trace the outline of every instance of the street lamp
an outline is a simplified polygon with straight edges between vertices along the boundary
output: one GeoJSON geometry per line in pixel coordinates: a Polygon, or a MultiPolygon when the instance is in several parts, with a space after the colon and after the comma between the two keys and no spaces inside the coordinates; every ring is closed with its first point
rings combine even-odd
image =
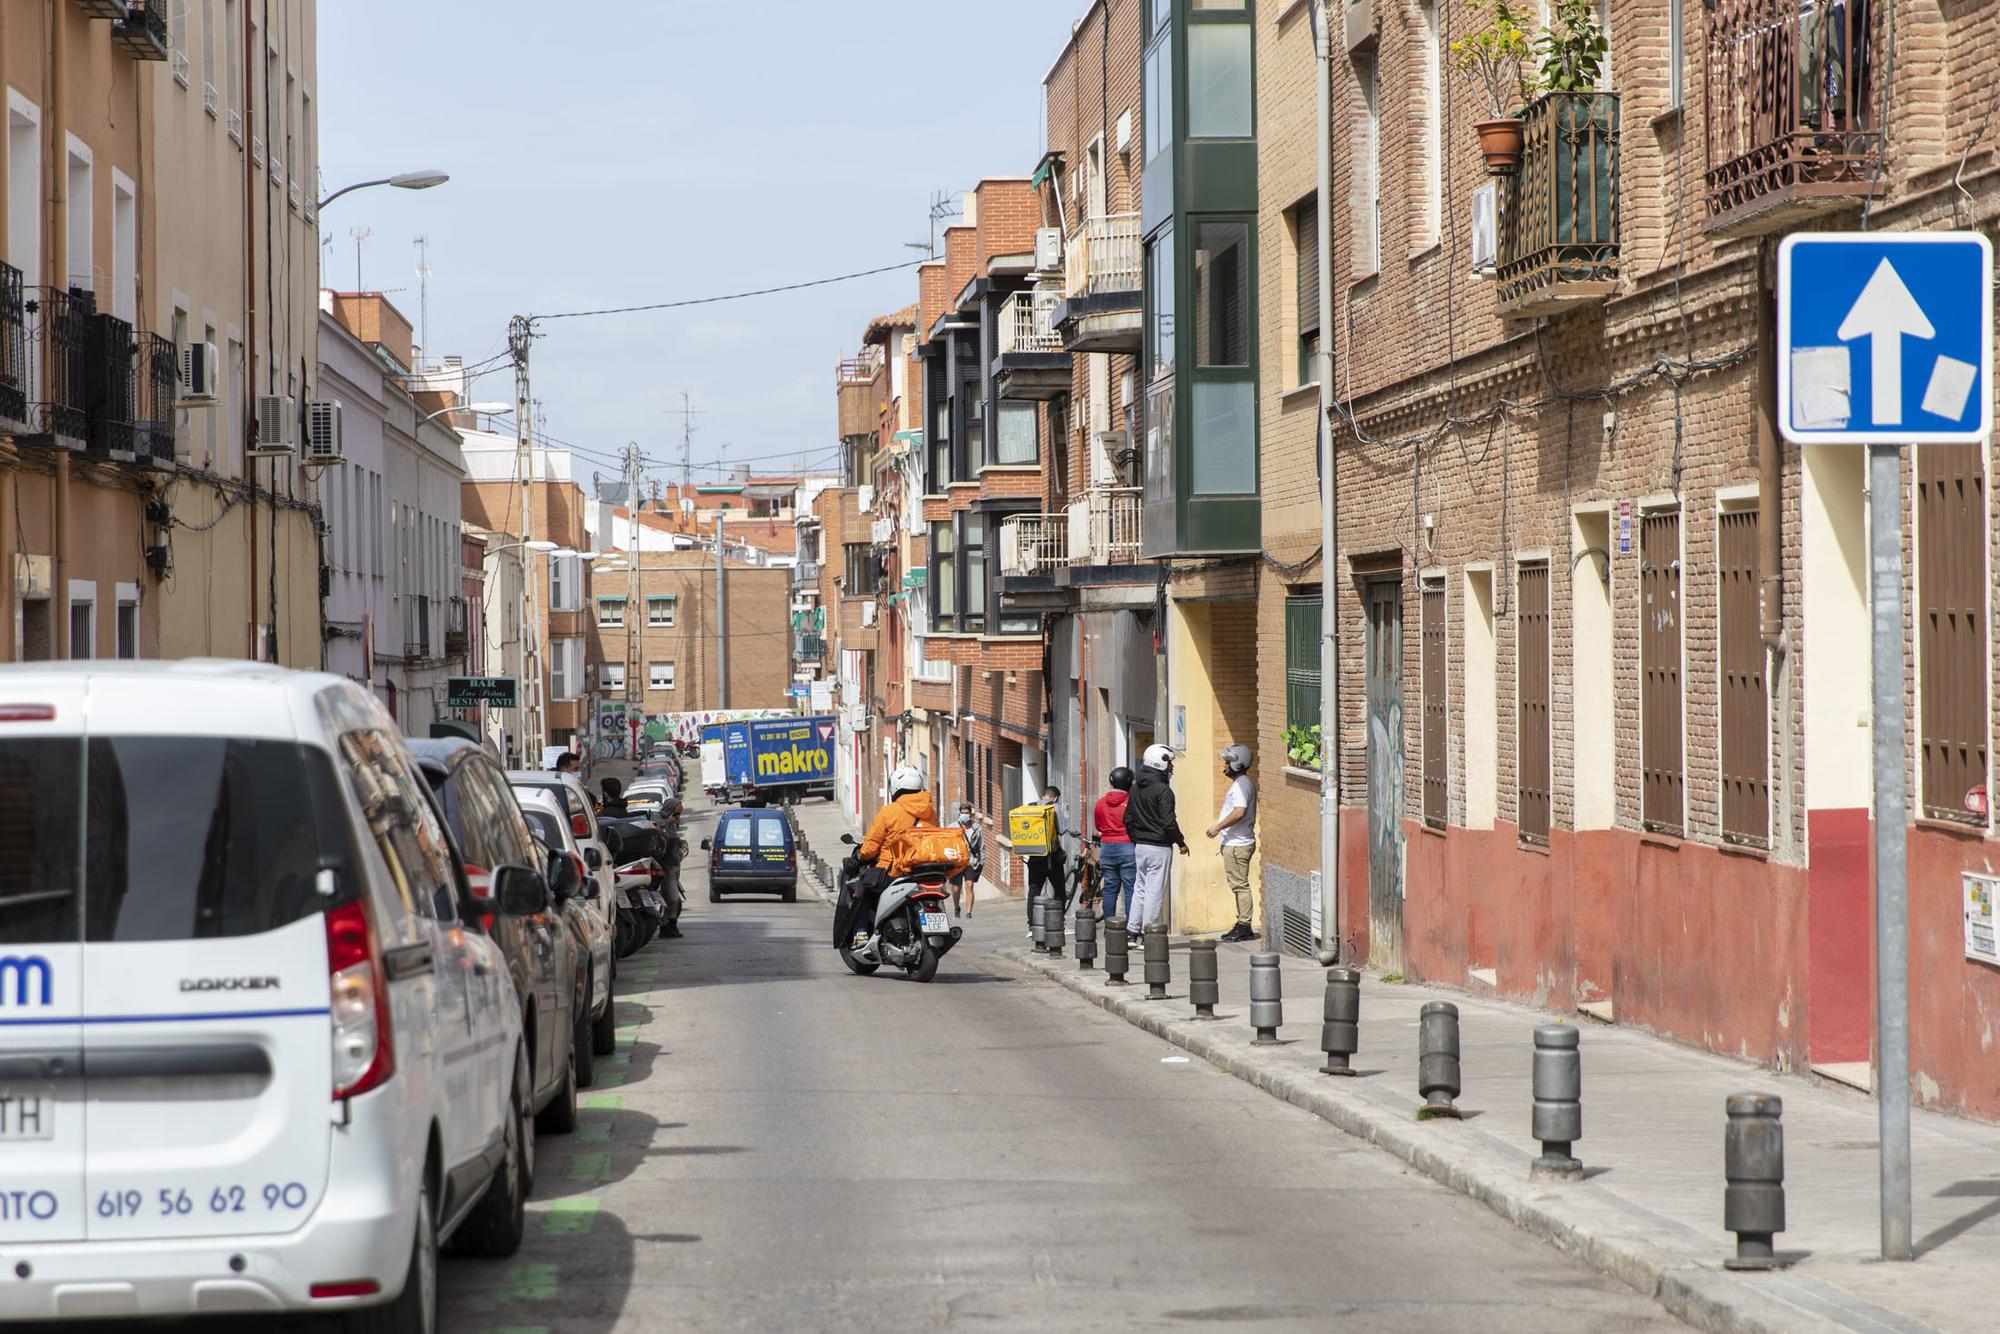
{"type": "Polygon", "coordinates": [[[441,416],[455,412],[467,412],[476,415],[503,415],[512,413],[515,409],[514,404],[503,402],[477,402],[468,404],[460,404],[440,409],[425,416],[421,422],[427,423],[441,416]]]}
{"type": "Polygon", "coordinates": [[[509,550],[522,549],[540,553],[553,553],[559,551],[558,544],[550,541],[536,540],[508,544],[495,548],[488,548],[487,555],[495,555],[509,550]]]}
{"type": "Polygon", "coordinates": [[[400,173],[390,177],[357,182],[336,190],[319,201],[318,209],[322,210],[329,204],[343,195],[355,190],[385,185],[400,189],[419,190],[431,188],[444,183],[450,179],[447,173],[433,168],[400,173]]]}

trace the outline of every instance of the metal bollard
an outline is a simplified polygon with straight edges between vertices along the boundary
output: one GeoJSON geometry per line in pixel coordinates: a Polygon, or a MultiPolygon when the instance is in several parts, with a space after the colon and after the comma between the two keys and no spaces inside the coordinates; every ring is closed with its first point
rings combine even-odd
{"type": "Polygon", "coordinates": [[[1782,1099],[1774,1095],[1746,1093],[1729,1096],[1726,1107],[1728,1117],[1725,1138],[1725,1228],[1737,1234],[1737,1254],[1723,1262],[1731,1270],[1758,1270],[1774,1268],[1779,1264],[1773,1246],[1773,1235],[1785,1229],[1782,1099]]]}
{"type": "Polygon", "coordinates": [[[1542,1154],[1531,1163],[1531,1179],[1572,1181],[1583,1179],[1583,1166],[1572,1154],[1573,1145],[1581,1136],[1581,1073],[1578,1029],[1567,1025],[1538,1026],[1533,1034],[1531,1134],[1542,1144],[1542,1154]]]}
{"type": "Polygon", "coordinates": [[[1123,985],[1127,984],[1128,958],[1128,939],[1126,918],[1109,918],[1105,924],[1105,957],[1104,964],[1108,985],[1123,985]]]}
{"type": "Polygon", "coordinates": [[[1323,1025],[1320,1045],[1327,1058],[1320,1072],[1331,1075],[1352,1076],[1356,1074],[1350,1060],[1358,1049],[1359,990],[1360,973],[1353,968],[1336,967],[1328,970],[1323,1009],[1323,1025]]]}
{"type": "Polygon", "coordinates": [[[1252,1045],[1271,1045],[1278,1042],[1277,1031],[1282,1023],[1280,956],[1276,953],[1252,953],[1250,960],[1249,990],[1250,1002],[1250,1020],[1256,1034],[1252,1045]]]}
{"type": "Polygon", "coordinates": [[[1096,956],[1096,918],[1088,905],[1079,905],[1075,912],[1074,925],[1075,946],[1074,951],[1080,969],[1089,970],[1096,956]]]}
{"type": "Polygon", "coordinates": [[[1166,926],[1160,922],[1146,926],[1143,936],[1144,979],[1148,987],[1147,999],[1164,999],[1170,978],[1170,964],[1169,943],[1166,926]]]}
{"type": "Polygon", "coordinates": [[[1059,896],[1050,895],[1044,897],[1042,913],[1045,941],[1049,955],[1053,957],[1061,957],[1066,941],[1063,903],[1059,896]]]}
{"type": "Polygon", "coordinates": [[[1047,953],[1047,942],[1043,911],[1043,900],[1030,890],[1028,910],[1034,953],[1047,953]]]}
{"type": "Polygon", "coordinates": [[[1215,1019],[1215,1007],[1219,1002],[1219,976],[1217,950],[1217,942],[1213,940],[1197,940],[1192,943],[1189,958],[1189,972],[1190,998],[1194,1006],[1196,1017],[1202,1019],[1215,1019]]]}
{"type": "Polygon", "coordinates": [[[1419,1120],[1438,1118],[1459,1119],[1460,1113],[1453,1101],[1461,1092],[1459,1017],[1457,1007],[1450,1002],[1432,1001],[1423,1005],[1420,1011],[1418,1084],[1425,1101],[1417,1114],[1419,1120]]]}

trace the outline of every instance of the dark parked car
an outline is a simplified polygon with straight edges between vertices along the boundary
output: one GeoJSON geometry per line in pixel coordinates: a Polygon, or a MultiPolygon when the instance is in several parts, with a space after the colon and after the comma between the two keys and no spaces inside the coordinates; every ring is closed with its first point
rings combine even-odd
{"type": "Polygon", "coordinates": [[[514,864],[541,870],[548,865],[546,854],[535,840],[499,766],[481,747],[464,739],[407,739],[407,745],[439,801],[460,854],[474,903],[489,905],[479,923],[501,946],[523,1008],[523,1035],[534,1062],[533,1099],[539,1130],[560,1134],[574,1129],[581,1067],[591,1060],[589,954],[579,929],[568,919],[575,885],[555,884],[544,912],[518,917],[501,916],[493,898],[497,870],[514,864]]]}
{"type": "Polygon", "coordinates": [[[713,838],[703,840],[702,848],[709,852],[710,902],[720,902],[724,893],[747,892],[776,893],[786,902],[796,901],[797,879],[796,843],[789,819],[783,809],[733,809],[722,813],[713,838]]]}

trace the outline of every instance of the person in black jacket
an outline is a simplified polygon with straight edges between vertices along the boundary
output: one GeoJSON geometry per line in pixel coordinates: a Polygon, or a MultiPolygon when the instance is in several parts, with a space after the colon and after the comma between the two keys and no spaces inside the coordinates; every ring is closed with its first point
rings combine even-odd
{"type": "Polygon", "coordinates": [[[1152,922],[1163,920],[1173,849],[1186,856],[1189,850],[1177,820],[1176,801],[1171,785],[1174,752],[1162,743],[1147,747],[1125,814],[1125,827],[1134,844],[1135,884],[1127,929],[1135,938],[1152,922]]]}

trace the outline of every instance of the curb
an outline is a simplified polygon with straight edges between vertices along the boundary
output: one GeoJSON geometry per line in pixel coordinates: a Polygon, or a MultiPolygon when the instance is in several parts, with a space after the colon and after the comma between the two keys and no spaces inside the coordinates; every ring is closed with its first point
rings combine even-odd
{"type": "Polygon", "coordinates": [[[1486,1206],[1520,1228],[1551,1243],[1657,1302],[1678,1320],[1717,1334],[1763,1334],[1882,1327],[1875,1312],[1844,1292],[1800,1274],[1779,1273],[1748,1280],[1696,1260],[1654,1239],[1680,1228],[1588,1183],[1564,1187],[1526,1180],[1526,1163],[1470,1139],[1461,1122],[1415,1122],[1413,1097],[1409,1114],[1398,1115],[1304,1072],[1264,1068],[1237,1044],[1223,1039],[1219,1026],[1190,1019],[1137,998],[1108,992],[1086,975],[1018,950],[1004,950],[1001,956],[1055,981],[1068,990],[1148,1032],[1398,1158],[1414,1170],[1486,1206]],[[1851,1312],[1863,1322],[1851,1325],[1838,1317],[1851,1312]]]}

